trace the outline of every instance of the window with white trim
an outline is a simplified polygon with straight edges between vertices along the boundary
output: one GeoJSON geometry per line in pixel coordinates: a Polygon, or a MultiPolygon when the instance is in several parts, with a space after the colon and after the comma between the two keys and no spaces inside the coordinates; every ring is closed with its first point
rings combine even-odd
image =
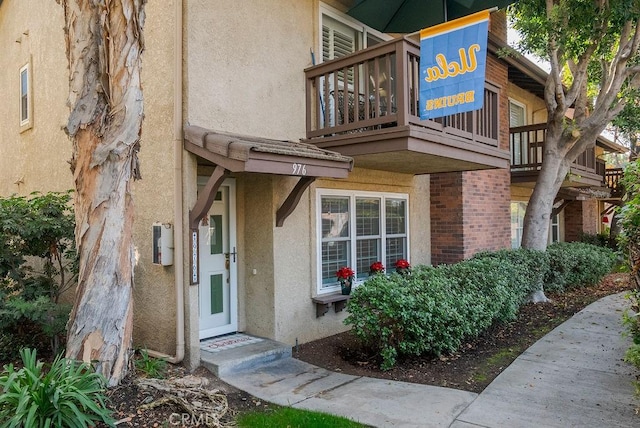
{"type": "Polygon", "coordinates": [[[20,110],[19,114],[20,120],[20,126],[24,128],[30,126],[32,118],[31,119],[32,111],[32,101],[31,96],[32,90],[31,88],[30,63],[26,64],[20,68],[20,110]]]}
{"type": "Polygon", "coordinates": [[[550,226],[550,230],[549,243],[561,242],[562,237],[561,236],[561,213],[557,213],[551,217],[550,226]]]}
{"type": "Polygon", "coordinates": [[[527,208],[527,203],[523,202],[511,202],[510,206],[511,216],[511,248],[520,248],[521,244],[524,220],[524,216],[527,208]]]}
{"type": "Polygon", "coordinates": [[[365,25],[332,7],[321,3],[320,7],[321,25],[321,43],[322,61],[325,61],[345,56],[357,51],[375,45],[385,40],[389,40],[392,38],[365,25]]]}
{"type": "MultiPolygon", "coordinates": [[[[528,164],[528,151],[527,147],[528,145],[526,141],[522,141],[521,138],[526,138],[527,134],[514,133],[511,137],[512,139],[512,159],[516,165],[528,164]]],[[[510,99],[509,104],[510,119],[509,124],[510,128],[523,126],[526,125],[526,110],[525,105],[510,99]]]]}
{"type": "Polygon", "coordinates": [[[510,127],[517,127],[526,125],[526,109],[525,105],[516,101],[509,99],[510,123],[510,127]]]}
{"type": "Polygon", "coordinates": [[[318,189],[317,196],[319,213],[318,217],[319,245],[318,252],[319,280],[318,292],[329,292],[339,288],[335,272],[346,265],[355,271],[356,281],[368,278],[370,265],[379,260],[388,268],[392,269],[398,259],[408,259],[408,196],[404,194],[318,189]]]}

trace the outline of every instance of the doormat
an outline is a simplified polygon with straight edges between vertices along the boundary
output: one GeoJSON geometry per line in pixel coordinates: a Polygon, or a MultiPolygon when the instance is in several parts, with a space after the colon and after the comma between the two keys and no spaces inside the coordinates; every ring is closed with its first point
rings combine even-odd
{"type": "Polygon", "coordinates": [[[243,334],[233,334],[227,336],[217,337],[205,340],[200,343],[201,350],[209,352],[217,352],[242,346],[260,342],[264,339],[243,334]]]}

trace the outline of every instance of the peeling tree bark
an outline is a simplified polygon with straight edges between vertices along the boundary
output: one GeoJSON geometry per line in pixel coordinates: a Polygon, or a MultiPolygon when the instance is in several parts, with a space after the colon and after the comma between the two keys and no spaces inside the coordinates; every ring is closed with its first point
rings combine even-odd
{"type": "Polygon", "coordinates": [[[80,268],[75,301],[68,325],[66,357],[87,361],[97,361],[97,370],[106,377],[110,386],[117,385],[127,372],[132,338],[132,289],[134,277],[134,252],[132,233],[134,212],[131,191],[132,179],[139,179],[138,155],[143,117],[143,99],[140,79],[145,0],[57,0],[64,7],[66,43],[70,75],[69,105],[71,110],[66,130],[73,142],[71,165],[75,183],[76,242],[80,258],[80,268]]]}

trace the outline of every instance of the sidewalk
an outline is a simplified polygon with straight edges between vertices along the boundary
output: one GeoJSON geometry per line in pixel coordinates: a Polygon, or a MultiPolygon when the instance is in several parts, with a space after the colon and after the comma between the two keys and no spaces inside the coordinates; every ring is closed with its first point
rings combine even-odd
{"type": "Polygon", "coordinates": [[[620,321],[625,302],[620,294],[606,297],[592,304],[545,336],[521,355],[480,394],[445,388],[347,375],[328,371],[292,358],[283,359],[254,369],[225,375],[222,380],[259,398],[273,403],[341,415],[377,427],[450,427],[455,428],[488,427],[627,427],[640,426],[640,415],[635,415],[634,409],[639,403],[634,397],[633,377],[634,369],[621,360],[630,340],[621,337],[622,327],[620,321]]]}

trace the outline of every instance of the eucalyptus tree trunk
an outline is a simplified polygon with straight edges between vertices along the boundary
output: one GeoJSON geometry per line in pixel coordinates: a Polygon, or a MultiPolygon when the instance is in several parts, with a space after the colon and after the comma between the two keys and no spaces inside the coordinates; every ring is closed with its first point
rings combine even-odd
{"type": "Polygon", "coordinates": [[[64,7],[66,44],[70,75],[69,105],[71,110],[66,130],[73,142],[71,165],[75,184],[76,244],[81,259],[75,301],[68,324],[67,357],[87,361],[97,361],[97,370],[106,377],[110,386],[117,385],[127,372],[132,338],[132,289],[134,277],[134,250],[132,232],[134,212],[131,190],[132,179],[140,178],[137,156],[143,118],[143,101],[140,77],[145,0],[57,0],[64,7]]]}

